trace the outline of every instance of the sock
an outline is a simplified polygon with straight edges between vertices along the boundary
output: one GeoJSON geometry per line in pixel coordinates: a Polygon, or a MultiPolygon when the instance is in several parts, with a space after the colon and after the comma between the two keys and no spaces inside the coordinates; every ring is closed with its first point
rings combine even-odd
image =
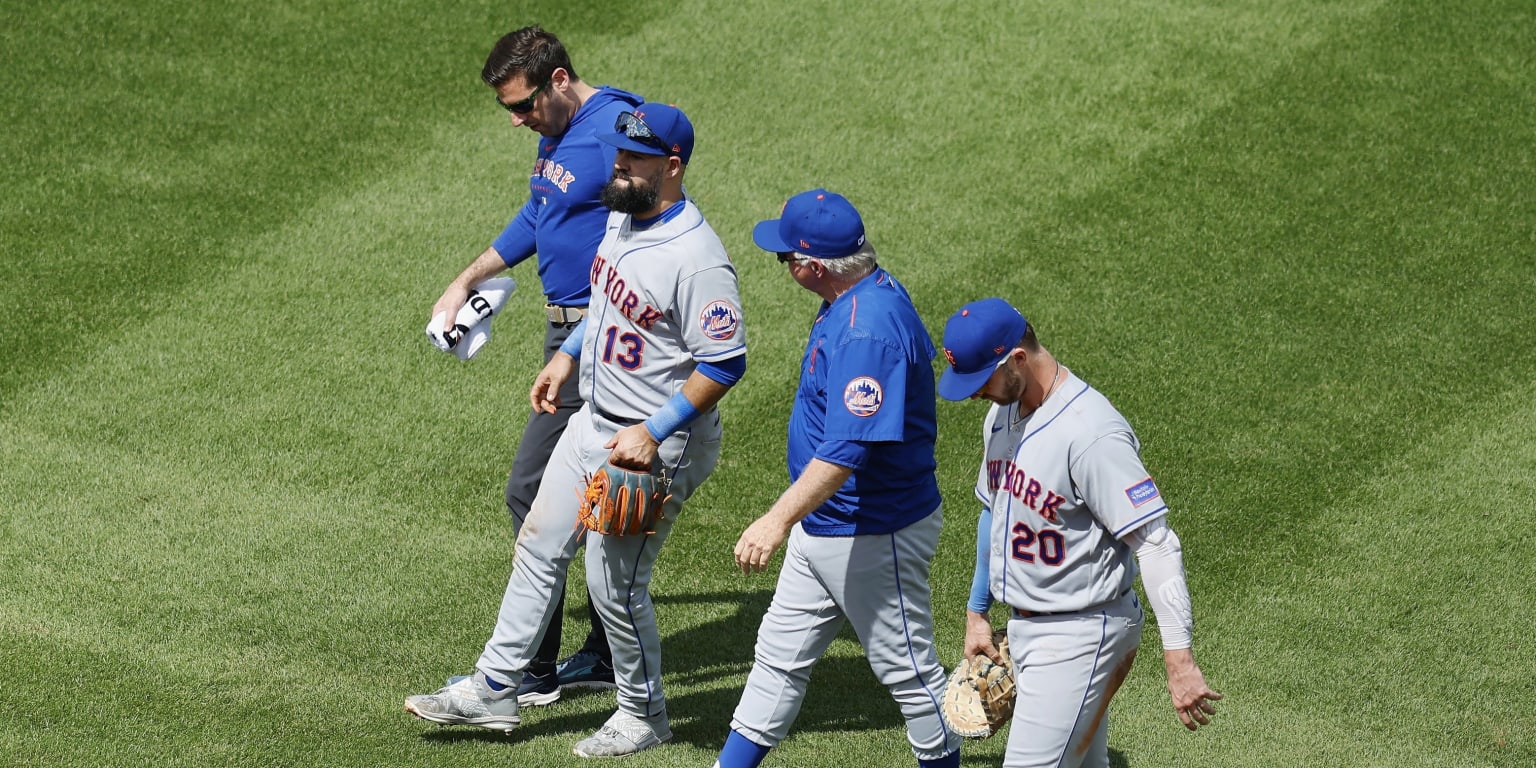
{"type": "Polygon", "coordinates": [[[754,743],[733,729],[729,734],[726,742],[716,762],[716,768],[757,768],[767,755],[771,748],[754,743]]]}
{"type": "Polygon", "coordinates": [[[495,692],[502,692],[508,690],[510,686],[505,685],[486,675],[484,679],[488,688],[495,692]]]}
{"type": "Polygon", "coordinates": [[[920,768],[959,768],[960,764],[960,750],[957,750],[945,756],[935,760],[918,760],[920,768]]]}

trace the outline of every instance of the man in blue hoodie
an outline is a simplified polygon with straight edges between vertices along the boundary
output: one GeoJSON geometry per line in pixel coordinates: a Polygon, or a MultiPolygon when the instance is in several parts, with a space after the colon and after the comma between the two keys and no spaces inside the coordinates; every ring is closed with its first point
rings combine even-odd
{"type": "MultiPolygon", "coordinates": [[[[450,283],[432,309],[432,316],[455,317],[475,285],[536,255],[538,272],[546,298],[544,363],[557,351],[584,316],[590,294],[589,270],[605,231],[609,211],[599,199],[610,178],[617,149],[597,139],[596,133],[611,133],[619,114],[630,112],[644,101],[638,95],[614,88],[590,86],[580,79],[563,44],[552,34],[534,25],[503,35],[488,56],[481,79],[494,90],[498,105],[508,111],[512,127],[526,127],[539,135],[538,152],[530,173],[529,197],[498,238],[450,283]]],[[[560,650],[564,593],[559,592],[554,615],[517,694],[523,706],[549,705],[559,699],[561,685],[614,688],[610,648],[600,622],[591,610],[592,628],[581,650],[555,667],[560,650]]],[[[520,529],[538,490],[547,461],[571,416],[584,404],[574,376],[560,391],[560,407],[553,412],[531,411],[509,473],[504,499],[515,528],[520,529]]]]}

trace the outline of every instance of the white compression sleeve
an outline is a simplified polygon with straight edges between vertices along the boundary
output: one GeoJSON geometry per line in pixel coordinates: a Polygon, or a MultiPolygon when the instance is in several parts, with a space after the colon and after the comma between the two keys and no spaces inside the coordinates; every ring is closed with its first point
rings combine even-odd
{"type": "Polygon", "coordinates": [[[1143,584],[1157,620],[1165,651],[1191,647],[1193,623],[1192,607],[1184,573],[1180,540],[1164,518],[1158,518],[1128,534],[1123,538],[1134,551],[1142,571],[1143,584]]]}

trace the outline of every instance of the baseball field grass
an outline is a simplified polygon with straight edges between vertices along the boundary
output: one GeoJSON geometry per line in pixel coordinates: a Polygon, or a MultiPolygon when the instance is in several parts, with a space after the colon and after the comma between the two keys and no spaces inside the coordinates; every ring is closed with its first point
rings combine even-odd
{"type": "MultiPolygon", "coordinates": [[[[733,570],[735,537],[785,487],[784,428],[801,345],[817,302],[748,236],[791,193],[826,185],[859,205],[885,266],[905,282],[935,337],[960,303],[997,294],[1021,306],[1059,359],[1109,396],[1136,426],[1183,543],[1196,614],[1196,656],[1224,700],[1214,726],[1188,734],[1168,706],[1155,626],[1111,711],[1110,751],[1116,768],[1336,766],[1510,768],[1536,765],[1536,10],[1530,0],[1361,0],[805,2],[237,2],[19,2],[0,10],[0,518],[0,765],[28,766],[571,766],[570,746],[603,723],[612,697],[589,693],[526,714],[513,736],[432,727],[403,713],[400,701],[470,668],[489,632],[511,562],[511,532],[500,497],[540,343],[538,278],[529,263],[510,272],[522,284],[478,359],[465,364],[430,347],[421,331],[441,287],[493,238],[524,197],[535,137],[511,126],[477,76],[489,45],[512,28],[537,21],[564,38],[583,77],[682,105],[698,128],[687,184],[738,264],[749,326],[751,370],[722,406],[727,432],[722,463],[680,520],[655,577],[675,742],[626,760],[630,766],[709,766],[725,736],[774,579],[733,570]]],[[[914,766],[896,710],[848,634],[818,666],[797,727],[766,767],[914,766]]],[[[958,660],[972,560],[981,403],[941,403],[939,455],[947,521],[933,581],[944,663],[958,660]]],[[[1000,766],[1004,739],[967,743],[964,766],[1000,766]]],[[[565,647],[579,644],[586,606],[569,604],[565,647]]]]}

